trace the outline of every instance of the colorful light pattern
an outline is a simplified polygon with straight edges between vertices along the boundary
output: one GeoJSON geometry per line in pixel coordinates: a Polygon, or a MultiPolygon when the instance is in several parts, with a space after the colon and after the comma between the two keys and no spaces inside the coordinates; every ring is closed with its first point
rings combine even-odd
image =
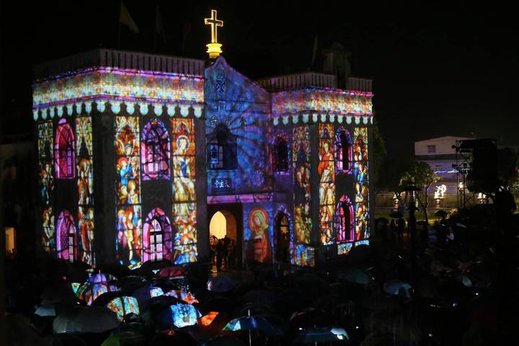
{"type": "Polygon", "coordinates": [[[150,261],[171,260],[172,248],[172,227],[169,219],[165,214],[163,210],[159,208],[154,208],[147,216],[143,228],[143,247],[142,251],[143,257],[143,262],[150,261]]]}
{"type": "Polygon", "coordinates": [[[333,125],[329,124],[319,124],[319,156],[318,173],[320,181],[319,190],[320,214],[320,228],[321,232],[320,239],[322,245],[329,245],[334,243],[335,239],[333,232],[333,221],[335,205],[335,165],[333,149],[332,145],[334,136],[333,125]]]}
{"type": "Polygon", "coordinates": [[[174,250],[173,259],[175,264],[196,262],[197,258],[196,199],[195,183],[196,179],[195,154],[195,128],[193,119],[181,119],[173,118],[171,122],[172,133],[173,171],[173,218],[176,231],[174,238],[174,250]]]}
{"type": "Polygon", "coordinates": [[[56,178],[59,179],[70,179],[75,178],[75,138],[71,127],[67,120],[63,118],[59,122],[56,130],[54,148],[54,154],[56,178]]]}
{"type": "Polygon", "coordinates": [[[294,223],[295,243],[309,244],[311,240],[310,237],[312,226],[312,222],[310,214],[311,193],[310,188],[310,136],[308,127],[295,127],[293,139],[293,156],[294,178],[294,223]]]}
{"type": "Polygon", "coordinates": [[[100,67],[81,70],[61,78],[43,81],[33,84],[33,110],[46,110],[50,108],[66,106],[70,116],[72,106],[81,107],[81,103],[89,101],[112,101],[112,106],[119,106],[121,102],[133,102],[141,104],[153,104],[156,108],[169,103],[175,103],[191,105],[202,105],[204,101],[204,79],[200,76],[186,75],[173,73],[153,72],[148,72],[115,68],[100,67]]]}
{"type": "Polygon", "coordinates": [[[344,255],[348,254],[351,250],[353,246],[353,243],[344,243],[342,244],[338,244],[338,255],[344,255]]]}
{"type": "Polygon", "coordinates": [[[62,259],[67,261],[74,262],[77,255],[77,237],[76,230],[75,221],[72,215],[68,210],[63,210],[60,214],[58,218],[56,229],[57,229],[56,248],[58,258],[62,259]]]}
{"type": "Polygon", "coordinates": [[[368,225],[369,219],[369,206],[368,193],[369,189],[368,184],[368,132],[366,127],[356,127],[354,130],[354,147],[353,151],[354,167],[353,173],[354,175],[355,197],[355,240],[357,241],[369,238],[369,229],[368,225]]]}
{"type": "Polygon", "coordinates": [[[292,247],[291,250],[292,263],[299,266],[306,266],[315,267],[315,248],[301,244],[299,244],[292,247]]]}
{"type": "Polygon", "coordinates": [[[336,114],[372,115],[372,94],[369,92],[345,91],[337,89],[309,89],[284,91],[272,94],[272,111],[274,116],[278,116],[306,111],[315,111],[328,112],[336,114]]]}
{"type": "Polygon", "coordinates": [[[336,240],[339,246],[346,242],[352,242],[355,240],[354,213],[354,207],[350,200],[348,196],[344,195],[340,197],[335,213],[334,228],[336,236],[336,240]]]}
{"type": "Polygon", "coordinates": [[[191,326],[197,324],[198,318],[202,316],[196,309],[193,305],[187,304],[182,304],[178,303],[180,304],[175,304],[170,306],[170,310],[172,322],[175,327],[180,328],[191,326]]]}
{"type": "Polygon", "coordinates": [[[151,180],[170,180],[170,138],[167,130],[162,122],[157,119],[151,119],[144,127],[142,132],[141,147],[141,153],[142,175],[144,181],[151,180]]]}
{"type": "Polygon", "coordinates": [[[53,161],[53,126],[51,121],[38,123],[37,127],[38,135],[38,152],[39,174],[39,191],[41,207],[41,217],[43,233],[41,240],[43,249],[47,252],[55,251],[55,229],[53,209],[54,180],[53,161]]]}
{"type": "Polygon", "coordinates": [[[95,227],[94,222],[94,202],[93,155],[92,132],[92,121],[90,117],[78,117],[76,120],[76,135],[77,143],[76,147],[77,169],[78,207],[78,228],[80,240],[77,259],[90,265],[95,265],[95,258],[93,246],[94,242],[95,227]]]}
{"type": "Polygon", "coordinates": [[[246,240],[248,241],[247,254],[247,259],[258,262],[265,263],[271,262],[271,229],[269,215],[268,211],[262,207],[253,207],[247,215],[248,237],[246,235],[246,240]]]}
{"type": "Polygon", "coordinates": [[[119,320],[123,321],[125,316],[131,313],[139,315],[140,313],[138,302],[136,298],[128,296],[124,296],[122,297],[118,297],[110,301],[107,305],[108,308],[116,313],[119,320]]]}
{"type": "Polygon", "coordinates": [[[116,256],[120,263],[132,267],[139,265],[142,259],[141,253],[142,247],[142,215],[140,203],[140,174],[139,170],[140,166],[139,143],[139,118],[135,117],[115,117],[115,138],[117,179],[116,183],[117,189],[116,198],[117,212],[116,210],[117,222],[116,227],[117,231],[116,248],[116,256]]]}
{"type": "Polygon", "coordinates": [[[335,140],[335,158],[336,174],[351,174],[352,172],[353,161],[352,142],[351,136],[348,130],[342,127],[341,127],[336,131],[335,140]]]}

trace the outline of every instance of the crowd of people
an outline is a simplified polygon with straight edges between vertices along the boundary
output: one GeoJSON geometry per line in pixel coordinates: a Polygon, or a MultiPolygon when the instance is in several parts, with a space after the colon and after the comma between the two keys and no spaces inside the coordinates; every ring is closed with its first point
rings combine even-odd
{"type": "MultiPolygon", "coordinates": [[[[268,318],[282,333],[275,336],[267,336],[261,332],[252,332],[253,344],[276,345],[297,344],[298,335],[311,328],[337,327],[346,330],[351,345],[474,345],[497,344],[513,334],[513,326],[519,318],[498,322],[498,263],[495,238],[491,236],[496,229],[492,216],[482,218],[481,213],[476,212],[469,216],[455,215],[435,219],[430,223],[418,222],[416,229],[410,229],[404,218],[393,220],[396,227],[403,224],[404,231],[392,231],[391,220],[378,219],[369,246],[361,245],[353,248],[348,255],[330,257],[326,263],[318,263],[316,268],[304,268],[288,265],[282,268],[270,265],[250,266],[248,271],[238,266],[235,242],[228,237],[211,237],[211,257],[206,265],[198,263],[187,266],[190,293],[200,302],[193,305],[205,315],[217,312],[222,324],[212,324],[212,334],[199,334],[191,344],[210,344],[212,338],[226,337],[225,324],[248,313],[268,318]],[[209,287],[208,279],[225,278],[235,281],[218,292],[213,291],[217,285],[209,287]],[[498,334],[498,325],[506,327],[498,334]]],[[[24,316],[31,321],[30,328],[43,337],[55,337],[49,329],[44,330],[34,314],[37,307],[41,305],[41,294],[56,283],[74,279],[71,274],[64,274],[59,268],[64,264],[57,260],[39,261],[36,266],[15,258],[7,261],[7,305],[10,313],[24,316]]],[[[138,330],[146,338],[139,345],[151,345],[162,332],[159,327],[153,326],[149,329],[138,330]]],[[[519,297],[511,276],[506,305],[512,309],[519,308],[519,297]]],[[[146,277],[145,285],[165,285],[154,273],[146,277]]],[[[124,272],[119,268],[119,282],[134,278],[135,272],[124,272]]],[[[248,334],[233,334],[244,344],[248,344],[248,334]]],[[[111,332],[116,334],[132,325],[125,322],[111,332]]],[[[519,235],[519,224],[511,224],[507,230],[519,235]]],[[[134,287],[128,287],[125,294],[136,296],[134,287]]],[[[197,326],[198,333],[205,327],[201,318],[197,326]]],[[[513,247],[513,241],[513,236],[506,244],[513,247]]],[[[142,310],[140,318],[144,318],[146,310],[142,310]]]]}
{"type": "Polygon", "coordinates": [[[211,270],[215,272],[238,268],[237,267],[237,250],[236,241],[230,238],[226,234],[223,238],[219,239],[214,235],[211,235],[210,239],[211,255],[211,270]]]}

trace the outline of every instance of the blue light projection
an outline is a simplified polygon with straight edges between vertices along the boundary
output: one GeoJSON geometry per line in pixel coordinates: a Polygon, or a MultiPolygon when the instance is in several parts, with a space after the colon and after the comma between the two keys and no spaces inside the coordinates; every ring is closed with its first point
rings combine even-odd
{"type": "Polygon", "coordinates": [[[219,57],[214,64],[206,69],[205,75],[206,79],[204,92],[206,100],[206,141],[208,145],[208,150],[212,149],[214,153],[208,152],[208,161],[218,164],[218,154],[224,160],[220,166],[213,165],[214,169],[209,168],[207,176],[209,189],[208,194],[221,193],[213,182],[232,181],[229,192],[234,194],[239,193],[264,192],[270,190],[272,182],[268,157],[268,140],[269,128],[270,96],[266,91],[230,67],[223,58],[219,57]],[[236,153],[225,154],[224,149],[225,143],[235,145],[236,153]],[[234,156],[235,164],[230,164],[225,160],[231,160],[230,156],[234,156]],[[218,130],[228,128],[229,134],[218,130]],[[221,154],[217,150],[222,150],[221,154]]]}

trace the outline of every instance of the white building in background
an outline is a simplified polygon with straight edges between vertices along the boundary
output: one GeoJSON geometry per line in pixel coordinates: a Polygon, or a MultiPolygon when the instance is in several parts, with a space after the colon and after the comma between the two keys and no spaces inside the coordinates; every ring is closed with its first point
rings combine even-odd
{"type": "Polygon", "coordinates": [[[434,199],[434,203],[430,206],[435,206],[440,208],[449,207],[453,208],[457,206],[458,189],[463,188],[458,181],[458,172],[456,168],[456,164],[462,164],[461,157],[458,156],[458,161],[455,147],[458,140],[468,140],[473,139],[467,137],[445,136],[443,137],[433,138],[415,142],[415,160],[427,163],[441,179],[441,180],[430,187],[429,194],[434,199]]]}

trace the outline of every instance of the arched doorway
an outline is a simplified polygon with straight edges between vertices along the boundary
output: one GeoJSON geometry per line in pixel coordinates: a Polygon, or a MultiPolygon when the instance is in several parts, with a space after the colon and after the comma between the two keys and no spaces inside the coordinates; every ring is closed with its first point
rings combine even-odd
{"type": "Polygon", "coordinates": [[[241,219],[241,205],[237,204],[221,204],[217,205],[208,205],[209,225],[209,243],[211,247],[211,252],[213,265],[213,269],[216,269],[216,246],[219,239],[226,239],[227,256],[222,262],[224,268],[231,268],[236,267],[241,263],[242,255],[242,224],[237,221],[241,219]]]}
{"type": "Polygon", "coordinates": [[[289,263],[289,255],[290,237],[289,220],[287,214],[280,210],[276,215],[275,220],[275,228],[276,250],[276,259],[278,263],[289,263]]]}

